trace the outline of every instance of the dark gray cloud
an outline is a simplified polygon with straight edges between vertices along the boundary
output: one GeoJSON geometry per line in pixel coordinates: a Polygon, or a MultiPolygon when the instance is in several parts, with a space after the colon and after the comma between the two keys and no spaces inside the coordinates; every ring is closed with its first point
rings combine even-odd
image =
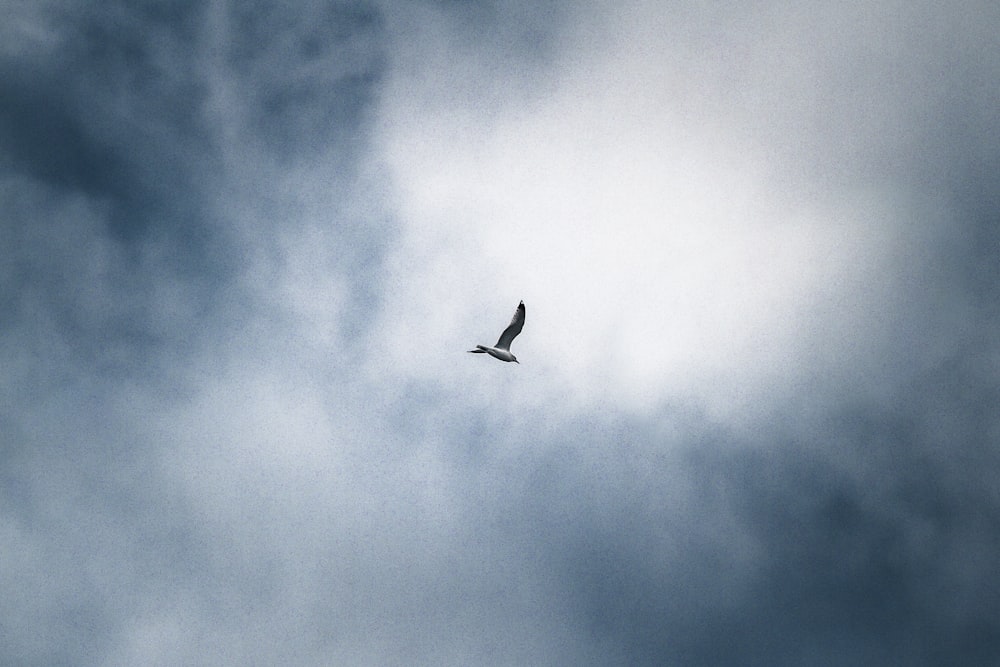
{"type": "MultiPolygon", "coordinates": [[[[987,3],[962,8],[768,7],[716,13],[690,7],[616,11],[563,7],[540,13],[523,3],[423,3],[406,11],[365,3],[106,3],[99,8],[53,2],[12,9],[0,57],[0,389],[0,662],[15,664],[844,664],[991,664],[1000,649],[1000,579],[993,561],[1000,545],[1000,420],[999,129],[996,117],[997,10],[987,3]],[[791,200],[892,202],[892,233],[883,234],[886,267],[837,273],[851,289],[808,292],[788,353],[801,372],[732,378],[749,408],[719,412],[700,392],[657,394],[639,406],[593,376],[568,374],[590,399],[574,402],[550,376],[566,372],[538,358],[555,317],[531,306],[517,376],[497,365],[457,371],[433,338],[414,335],[386,351],[378,330],[429,332],[437,326],[394,306],[428,266],[449,276],[465,265],[435,264],[434,244],[457,233],[408,220],[385,153],[393,109],[435,109],[399,95],[420,54],[443,64],[427,85],[452,101],[476,101],[466,123],[503,124],[507,84],[529,118],[562,76],[579,83],[601,59],[610,30],[633,31],[640,57],[622,80],[663,82],[635,72],[675,71],[672,115],[688,133],[725,117],[725,134],[767,154],[761,188],[783,183],[791,200]],[[383,361],[415,358],[442,377],[413,374],[383,361]],[[406,240],[424,233],[431,251],[406,240]]],[[[490,286],[499,273],[444,286],[435,296],[490,286]]],[[[460,233],[457,245],[484,274],[492,261],[460,233]]],[[[442,118],[417,115],[411,122],[429,142],[442,118]]],[[[621,319],[642,301],[622,294],[621,319]]],[[[442,311],[460,329],[457,306],[442,311]]],[[[623,255],[618,268],[642,268],[623,255]]]]}

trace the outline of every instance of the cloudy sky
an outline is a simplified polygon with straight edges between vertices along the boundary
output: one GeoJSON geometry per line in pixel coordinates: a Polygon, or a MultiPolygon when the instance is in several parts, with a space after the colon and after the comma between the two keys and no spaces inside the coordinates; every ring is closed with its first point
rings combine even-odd
{"type": "Polygon", "coordinates": [[[988,664],[1000,654],[1000,27],[997,2],[328,2],[1,0],[0,63],[0,663],[23,665],[631,665],[988,664]],[[522,298],[528,322],[514,346],[520,366],[464,353],[475,343],[492,344],[522,298]]]}

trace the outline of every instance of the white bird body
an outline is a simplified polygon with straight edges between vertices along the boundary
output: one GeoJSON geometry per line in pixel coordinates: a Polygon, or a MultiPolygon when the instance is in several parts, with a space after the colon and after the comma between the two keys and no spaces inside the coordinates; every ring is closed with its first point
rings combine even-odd
{"type": "Polygon", "coordinates": [[[512,341],[521,331],[523,327],[525,318],[525,307],[523,301],[521,301],[508,327],[504,330],[495,346],[491,347],[481,345],[477,345],[476,349],[467,351],[471,353],[486,353],[502,361],[519,363],[515,356],[509,350],[512,341]]]}
{"type": "Polygon", "coordinates": [[[509,362],[513,361],[518,363],[514,355],[508,350],[492,347],[477,345],[477,350],[471,350],[468,352],[484,352],[502,361],[509,362]]]}

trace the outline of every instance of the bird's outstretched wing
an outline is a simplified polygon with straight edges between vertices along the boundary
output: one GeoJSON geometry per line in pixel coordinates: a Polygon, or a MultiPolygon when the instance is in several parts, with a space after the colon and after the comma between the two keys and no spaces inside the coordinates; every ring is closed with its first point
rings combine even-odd
{"type": "Polygon", "coordinates": [[[513,340],[521,331],[523,327],[525,319],[525,304],[521,301],[510,323],[501,335],[495,347],[501,349],[509,351],[510,345],[513,340]]]}

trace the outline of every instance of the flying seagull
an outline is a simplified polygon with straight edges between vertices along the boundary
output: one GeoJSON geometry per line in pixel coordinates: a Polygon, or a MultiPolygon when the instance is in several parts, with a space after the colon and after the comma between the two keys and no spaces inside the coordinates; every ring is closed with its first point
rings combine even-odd
{"type": "Polygon", "coordinates": [[[510,323],[501,335],[498,341],[494,347],[489,347],[477,344],[476,349],[467,351],[471,353],[486,353],[502,361],[519,363],[515,356],[509,350],[512,341],[521,331],[523,327],[525,319],[525,304],[521,301],[510,323]]]}

